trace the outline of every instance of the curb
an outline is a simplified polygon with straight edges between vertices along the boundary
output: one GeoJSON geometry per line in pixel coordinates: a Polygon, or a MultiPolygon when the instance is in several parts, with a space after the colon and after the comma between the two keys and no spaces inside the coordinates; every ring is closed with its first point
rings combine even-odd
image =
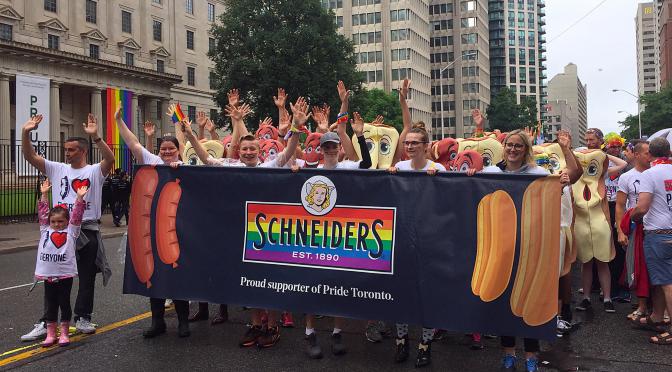
{"type": "MultiPolygon", "coordinates": [[[[20,243],[16,246],[5,248],[0,248],[0,255],[21,252],[36,249],[38,241],[27,243],[20,243]]],[[[103,239],[113,238],[123,236],[127,231],[119,231],[117,232],[113,232],[105,233],[101,234],[103,239]]]]}

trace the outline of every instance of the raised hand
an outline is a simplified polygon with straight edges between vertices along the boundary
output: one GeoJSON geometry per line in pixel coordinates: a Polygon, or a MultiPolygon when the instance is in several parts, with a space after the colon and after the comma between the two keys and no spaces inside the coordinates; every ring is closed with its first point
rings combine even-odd
{"type": "Polygon", "coordinates": [[[252,112],[251,108],[248,104],[244,104],[239,107],[230,105],[225,108],[225,115],[229,117],[233,120],[241,120],[252,112]]]}
{"type": "Polygon", "coordinates": [[[286,102],[288,98],[288,96],[283,88],[278,88],[277,91],[277,96],[273,96],[274,104],[280,109],[285,108],[286,102]]]}
{"type": "Polygon", "coordinates": [[[353,115],[353,119],[351,120],[351,124],[353,131],[358,137],[362,135],[363,135],[364,126],[364,122],[362,117],[361,116],[358,112],[354,112],[353,115]]]}
{"type": "Polygon", "coordinates": [[[530,140],[533,140],[534,136],[533,130],[528,126],[526,126],[523,130],[530,140]]]}
{"type": "Polygon", "coordinates": [[[94,115],[90,113],[89,112],[87,120],[87,123],[83,123],[83,126],[85,133],[91,136],[96,137],[98,136],[98,130],[97,121],[94,115]]]}
{"type": "Polygon", "coordinates": [[[326,133],[329,128],[328,116],[325,115],[324,109],[316,106],[312,108],[313,118],[317,125],[316,132],[322,133],[326,133]]]}
{"type": "Polygon", "coordinates": [[[166,113],[167,116],[172,118],[173,115],[176,109],[176,104],[170,104],[168,107],[168,111],[166,113]]]}
{"type": "Polygon", "coordinates": [[[228,100],[228,104],[231,106],[238,106],[239,102],[239,93],[238,89],[231,89],[227,94],[228,100]]]}
{"type": "Polygon", "coordinates": [[[327,121],[329,121],[330,115],[330,107],[329,105],[325,103],[322,107],[322,111],[325,116],[327,121]]]}
{"type": "Polygon", "coordinates": [[[292,117],[287,110],[281,110],[279,121],[278,131],[279,133],[280,134],[284,136],[289,130],[291,126],[292,118],[292,117]]]}
{"type": "Polygon", "coordinates": [[[36,114],[38,115],[33,116],[24,124],[23,129],[25,131],[30,131],[34,130],[38,128],[40,122],[42,121],[43,117],[41,114],[36,114]]]}
{"type": "Polygon", "coordinates": [[[399,96],[400,100],[404,100],[404,102],[407,98],[411,83],[411,80],[407,79],[404,79],[400,88],[399,92],[399,96]]]}
{"type": "Polygon", "coordinates": [[[147,137],[151,137],[154,136],[155,132],[155,124],[152,122],[148,120],[147,122],[146,120],[143,126],[143,127],[145,134],[147,137]]]}
{"type": "Polygon", "coordinates": [[[338,94],[341,101],[342,102],[347,101],[349,92],[348,91],[345,86],[343,82],[339,80],[337,86],[338,94]]]}
{"type": "MultiPolygon", "coordinates": [[[[115,120],[123,120],[122,114],[123,116],[123,111],[121,102],[120,101],[114,115],[115,120]]],[[[171,114],[172,116],[172,113],[171,114]]]]}
{"type": "Polygon", "coordinates": [[[570,148],[571,146],[571,135],[565,130],[559,130],[557,134],[558,141],[559,145],[566,148],[570,148]]]}
{"type": "Polygon", "coordinates": [[[269,117],[265,117],[263,121],[260,120],[259,125],[260,128],[263,125],[271,125],[272,127],[273,123],[272,118],[269,117]]]}
{"type": "Polygon", "coordinates": [[[211,119],[208,118],[206,121],[205,127],[203,128],[209,132],[211,132],[215,130],[215,126],[211,119]]]}
{"type": "Polygon", "coordinates": [[[199,128],[201,128],[201,129],[205,127],[207,120],[207,118],[204,111],[198,111],[196,115],[196,122],[199,128]]]}
{"type": "Polygon", "coordinates": [[[45,179],[45,181],[43,181],[40,187],[40,192],[43,194],[47,194],[51,188],[51,184],[49,180],[50,179],[45,179]]]}
{"type": "Polygon", "coordinates": [[[374,125],[383,125],[384,123],[384,117],[381,115],[377,115],[375,119],[372,123],[374,125]]]}
{"type": "Polygon", "coordinates": [[[483,128],[483,123],[484,119],[479,109],[475,109],[473,110],[472,111],[472,120],[476,127],[482,130],[483,128]]]}
{"type": "Polygon", "coordinates": [[[303,97],[299,97],[294,105],[290,101],[290,108],[293,114],[293,118],[295,126],[299,128],[303,126],[311,115],[308,111],[308,105],[303,97]]]}
{"type": "Polygon", "coordinates": [[[195,136],[191,127],[192,123],[187,119],[180,121],[180,128],[183,133],[184,133],[185,137],[189,139],[190,141],[195,139],[195,136]]]}
{"type": "Polygon", "coordinates": [[[87,193],[89,189],[87,186],[81,186],[76,190],[77,198],[77,199],[81,201],[87,193]]]}

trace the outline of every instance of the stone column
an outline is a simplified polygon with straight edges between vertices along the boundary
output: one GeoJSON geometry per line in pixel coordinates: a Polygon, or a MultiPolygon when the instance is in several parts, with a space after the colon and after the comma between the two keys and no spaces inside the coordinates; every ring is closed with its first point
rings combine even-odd
{"type": "Polygon", "coordinates": [[[49,125],[50,131],[50,141],[60,141],[60,120],[61,116],[60,109],[60,83],[52,81],[50,88],[50,110],[49,115],[50,121],[49,125]]]}
{"type": "Polygon", "coordinates": [[[136,135],[136,136],[140,133],[140,129],[138,121],[138,101],[139,95],[135,93],[132,96],[132,102],[131,109],[132,113],[131,124],[130,128],[136,135]]]}
{"type": "Polygon", "coordinates": [[[165,133],[171,133],[174,131],[174,127],[170,118],[166,114],[168,111],[169,103],[169,99],[160,99],[161,113],[161,117],[157,118],[157,122],[161,124],[157,126],[161,129],[157,131],[156,135],[158,139],[165,133]]]}
{"type": "MultiPolygon", "coordinates": [[[[0,75],[0,140],[10,140],[11,121],[10,110],[11,112],[10,101],[10,94],[9,77],[4,75],[0,75]]],[[[17,133],[17,138],[20,138],[21,133],[17,133]]]]}
{"type": "Polygon", "coordinates": [[[105,119],[102,107],[102,100],[101,91],[98,87],[93,89],[90,94],[91,106],[91,112],[96,118],[98,122],[98,136],[103,138],[103,128],[105,124],[105,119]]]}

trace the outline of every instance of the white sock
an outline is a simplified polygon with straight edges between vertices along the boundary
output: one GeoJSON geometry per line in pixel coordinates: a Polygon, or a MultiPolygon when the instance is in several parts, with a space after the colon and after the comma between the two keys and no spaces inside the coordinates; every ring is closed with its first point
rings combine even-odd
{"type": "Polygon", "coordinates": [[[308,336],[314,333],[315,333],[315,329],[313,328],[306,328],[306,329],[305,333],[307,337],[308,336]]]}
{"type": "Polygon", "coordinates": [[[333,334],[338,334],[342,331],[341,330],[340,328],[334,328],[333,331],[332,335],[333,334]]]}

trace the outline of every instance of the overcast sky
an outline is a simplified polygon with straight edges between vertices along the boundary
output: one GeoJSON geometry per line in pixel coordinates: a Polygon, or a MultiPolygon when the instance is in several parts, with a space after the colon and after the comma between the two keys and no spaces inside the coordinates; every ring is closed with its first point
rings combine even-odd
{"type": "Polygon", "coordinates": [[[621,110],[637,114],[636,99],[622,92],[613,93],[611,89],[623,89],[637,95],[637,70],[636,63],[635,20],[638,0],[608,0],[584,19],[562,35],[558,36],[575,22],[599,4],[603,0],[546,0],[547,74],[548,81],[557,74],[563,72],[564,66],[571,62],[577,64],[580,81],[587,85],[588,115],[588,127],[597,127],[606,132],[614,131],[619,133],[622,129],[617,123],[628,115],[617,112],[621,110]]]}

